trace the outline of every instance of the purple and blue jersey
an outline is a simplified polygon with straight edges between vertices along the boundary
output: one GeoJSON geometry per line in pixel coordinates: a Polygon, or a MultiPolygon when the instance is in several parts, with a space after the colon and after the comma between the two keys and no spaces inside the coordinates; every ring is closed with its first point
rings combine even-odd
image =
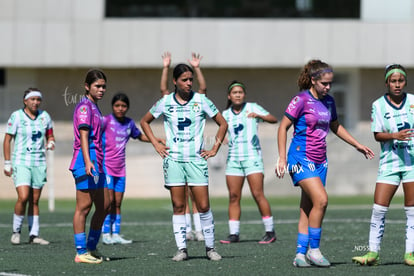
{"type": "Polygon", "coordinates": [[[80,128],[89,128],[89,135],[88,139],[89,143],[89,152],[91,161],[94,163],[95,168],[99,173],[103,173],[103,153],[102,144],[103,118],[98,106],[86,97],[84,96],[75,108],[73,117],[74,135],[74,141],[73,146],[74,150],[73,155],[69,170],[74,171],[85,166],[84,160],[81,147],[80,136],[80,128]]]}
{"type": "Polygon", "coordinates": [[[326,161],[326,137],[330,128],[330,123],[337,120],[337,114],[334,100],[329,94],[320,100],[313,97],[309,90],[300,93],[292,99],[285,112],[285,115],[294,123],[294,131],[292,141],[289,150],[289,155],[293,154],[307,158],[310,161],[320,164],[326,161]]]}
{"type": "Polygon", "coordinates": [[[126,168],[125,164],[126,152],[126,145],[130,137],[134,139],[138,139],[141,135],[141,131],[137,127],[132,119],[125,117],[123,122],[118,121],[112,114],[104,116],[104,130],[102,142],[103,142],[104,154],[104,170],[106,174],[117,177],[126,177],[126,168]]]}

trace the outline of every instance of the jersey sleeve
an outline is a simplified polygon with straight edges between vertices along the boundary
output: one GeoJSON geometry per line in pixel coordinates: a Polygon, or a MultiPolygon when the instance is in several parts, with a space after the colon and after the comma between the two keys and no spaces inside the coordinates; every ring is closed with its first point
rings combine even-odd
{"type": "Polygon", "coordinates": [[[338,118],[337,114],[335,101],[333,97],[331,97],[332,104],[331,102],[330,107],[330,109],[329,107],[331,114],[331,122],[338,120],[338,118]]]}
{"type": "Polygon", "coordinates": [[[74,116],[77,120],[78,124],[77,128],[79,129],[83,127],[91,128],[92,115],[92,111],[90,107],[90,106],[84,104],[80,106],[75,110],[74,116]]]}
{"type": "Polygon", "coordinates": [[[134,121],[132,119],[130,122],[131,132],[130,137],[134,139],[138,139],[142,134],[138,127],[136,125],[134,121]]]}
{"type": "Polygon", "coordinates": [[[211,118],[215,116],[216,116],[219,111],[218,110],[211,100],[206,97],[202,94],[199,95],[204,99],[202,103],[203,105],[203,109],[206,114],[211,118]]]}
{"type": "Polygon", "coordinates": [[[49,113],[45,111],[43,111],[45,114],[46,126],[46,130],[50,130],[53,129],[53,122],[49,113]]]}
{"type": "Polygon", "coordinates": [[[260,115],[265,116],[269,114],[270,113],[261,106],[256,103],[253,104],[253,110],[251,111],[260,115]]]}
{"type": "Polygon", "coordinates": [[[110,119],[110,114],[103,117],[103,126],[102,130],[104,133],[109,123],[110,119]]]}
{"type": "Polygon", "coordinates": [[[6,129],[6,133],[11,135],[15,135],[16,134],[19,120],[17,120],[17,116],[16,112],[13,112],[10,117],[7,123],[6,129]]]}
{"type": "Polygon", "coordinates": [[[371,131],[374,132],[383,132],[384,130],[382,122],[382,116],[380,111],[375,101],[372,105],[371,116],[371,131]]]}
{"type": "Polygon", "coordinates": [[[304,100],[298,95],[294,97],[289,104],[285,112],[285,114],[290,120],[294,121],[300,117],[304,107],[304,100]]]}
{"type": "Polygon", "coordinates": [[[163,114],[165,103],[165,99],[166,101],[167,96],[164,96],[164,97],[157,101],[152,107],[149,112],[155,117],[153,118],[157,118],[162,114],[163,114]]]}

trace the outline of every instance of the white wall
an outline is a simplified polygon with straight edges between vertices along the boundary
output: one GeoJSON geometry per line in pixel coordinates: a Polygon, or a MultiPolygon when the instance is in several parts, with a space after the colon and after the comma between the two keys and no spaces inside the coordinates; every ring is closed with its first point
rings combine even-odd
{"type": "Polygon", "coordinates": [[[0,67],[70,67],[89,66],[112,67],[158,67],[160,54],[167,49],[173,53],[175,60],[186,60],[191,50],[200,52],[205,56],[204,67],[301,67],[305,60],[315,57],[330,61],[334,66],[355,67],[383,66],[388,63],[402,60],[406,66],[414,66],[414,56],[411,50],[414,46],[412,12],[413,8],[410,0],[368,0],[362,1],[362,20],[252,19],[104,19],[104,0],[1,0],[0,5],[0,31],[3,38],[0,47],[0,67]]]}

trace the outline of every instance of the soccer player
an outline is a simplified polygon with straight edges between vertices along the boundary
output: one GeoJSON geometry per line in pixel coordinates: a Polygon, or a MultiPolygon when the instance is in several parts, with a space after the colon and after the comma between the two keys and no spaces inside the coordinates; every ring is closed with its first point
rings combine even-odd
{"type": "MultiPolygon", "coordinates": [[[[196,206],[194,202],[194,197],[190,190],[187,187],[186,196],[186,208],[185,212],[186,222],[186,240],[204,241],[204,237],[202,231],[199,213],[196,206]],[[193,220],[191,217],[191,213],[190,208],[188,203],[188,199],[191,199],[191,204],[193,215],[192,214],[193,220]],[[192,230],[192,220],[194,224],[195,231],[192,230]]],[[[188,61],[192,67],[195,72],[196,77],[198,81],[199,86],[198,93],[202,94],[206,94],[207,88],[205,79],[203,75],[200,67],[200,63],[202,58],[199,53],[192,53],[192,58],[188,61]]],[[[163,64],[163,68],[161,77],[160,88],[163,97],[164,96],[170,94],[168,87],[168,71],[171,64],[171,52],[166,52],[162,54],[163,64]]]]}
{"type": "Polygon", "coordinates": [[[404,92],[405,87],[407,83],[407,73],[405,68],[398,64],[390,64],[385,69],[385,85],[387,89],[387,93],[372,103],[372,109],[371,120],[372,118],[371,130],[374,134],[375,140],[379,142],[381,146],[381,151],[373,204],[372,211],[369,235],[369,252],[362,256],[353,257],[351,261],[363,265],[374,265],[379,263],[379,256],[380,246],[384,232],[385,224],[385,218],[391,201],[401,182],[402,183],[404,194],[404,208],[407,220],[406,225],[406,237],[404,261],[406,265],[414,266],[414,145],[413,141],[414,121],[414,95],[404,92]]]}
{"type": "MultiPolygon", "coordinates": [[[[116,93],[112,99],[112,113],[104,117],[104,130],[103,135],[104,161],[103,161],[106,178],[105,182],[108,189],[111,205],[111,211],[106,217],[102,229],[102,242],[105,244],[129,244],[133,241],[125,239],[120,235],[121,221],[121,207],[126,185],[126,166],[125,162],[126,156],[126,145],[130,138],[137,139],[141,141],[149,142],[149,140],[137,127],[132,119],[125,117],[130,105],[128,96],[123,93],[116,93]]],[[[164,142],[160,138],[160,142],[164,142]]]]}
{"type": "Polygon", "coordinates": [[[29,88],[24,93],[23,99],[24,107],[12,113],[7,123],[6,132],[3,144],[4,162],[4,172],[6,176],[12,176],[18,197],[14,210],[13,221],[13,233],[11,239],[11,244],[20,244],[20,238],[21,230],[26,211],[26,206],[28,205],[27,213],[29,230],[29,243],[46,245],[50,242],[39,237],[39,200],[41,195],[42,189],[46,182],[46,160],[45,153],[46,149],[50,150],[54,150],[55,146],[55,142],[51,117],[46,111],[39,109],[42,99],[42,94],[40,90],[36,88],[29,88]],[[11,142],[14,138],[14,145],[13,154],[11,160],[11,142]]]}
{"type": "Polygon", "coordinates": [[[185,191],[187,184],[194,196],[199,214],[205,240],[207,259],[218,261],[221,257],[214,248],[214,225],[213,214],[210,208],[208,189],[208,172],[207,159],[216,155],[219,149],[227,129],[227,123],[215,106],[205,95],[192,91],[193,71],[189,65],[179,63],[173,70],[173,80],[175,87],[175,92],[161,98],[144,116],[141,120],[141,127],[153,145],[156,151],[163,159],[165,186],[170,192],[173,208],[173,230],[178,251],[172,260],[177,261],[183,261],[188,259],[186,239],[186,228],[185,213],[186,201],[185,191]],[[204,149],[203,135],[206,117],[211,117],[219,126],[212,149],[208,150],[204,149]],[[167,145],[160,144],[153,133],[150,123],[161,115],[164,115],[164,126],[166,133],[167,145]]]}
{"type": "Polygon", "coordinates": [[[235,242],[239,242],[240,224],[241,209],[240,203],[244,181],[247,178],[251,193],[257,205],[261,215],[265,230],[265,234],[259,244],[268,244],[276,241],[273,218],[271,211],[270,205],[265,196],[263,191],[264,169],[260,144],[258,136],[258,123],[262,121],[274,124],[277,123],[277,118],[271,114],[258,104],[245,101],[246,93],[246,88],[244,84],[238,81],[233,81],[228,87],[228,103],[223,115],[229,125],[228,132],[229,149],[228,154],[226,170],[226,180],[229,193],[229,210],[228,208],[229,220],[228,222],[230,235],[225,239],[219,242],[226,244],[235,242]]]}
{"type": "Polygon", "coordinates": [[[74,135],[74,146],[73,157],[70,166],[76,185],[76,206],[73,220],[74,240],[77,253],[75,257],[75,262],[97,264],[109,259],[101,255],[97,248],[100,236],[103,222],[110,208],[110,203],[108,190],[105,186],[105,177],[103,169],[102,129],[103,123],[103,118],[99,109],[96,103],[104,96],[106,89],[106,76],[101,70],[93,69],[87,72],[84,85],[86,91],[85,96],[80,101],[75,108],[73,117],[74,135]],[[93,203],[95,208],[90,224],[88,237],[86,236],[85,227],[87,216],[91,210],[93,203]]]}
{"type": "Polygon", "coordinates": [[[331,66],[319,60],[311,60],[304,67],[298,79],[298,85],[301,92],[291,100],[280,123],[278,134],[278,145],[279,155],[276,167],[276,173],[279,178],[283,177],[286,170],[290,173],[294,186],[301,187],[300,213],[298,231],[296,255],[293,265],[297,267],[308,267],[312,265],[326,267],[331,264],[322,254],[320,250],[320,242],[322,231],[322,223],[328,202],[325,186],[328,165],[326,153],[326,137],[330,129],[340,138],[354,147],[367,158],[373,158],[374,154],[371,149],[361,144],[349,134],[345,128],[338,121],[334,99],[329,95],[334,75],[331,66]],[[287,131],[294,124],[294,131],[288,154],[286,155],[287,131]]]}

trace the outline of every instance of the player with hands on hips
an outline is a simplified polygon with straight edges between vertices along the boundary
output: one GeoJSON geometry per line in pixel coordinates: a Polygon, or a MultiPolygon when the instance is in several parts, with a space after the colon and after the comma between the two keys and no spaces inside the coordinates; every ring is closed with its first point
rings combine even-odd
{"type": "Polygon", "coordinates": [[[178,64],[173,70],[173,80],[175,87],[175,92],[161,98],[144,116],[141,120],[141,128],[150,140],[158,154],[163,158],[163,163],[165,186],[170,192],[173,209],[173,219],[172,217],[174,236],[178,250],[172,260],[177,261],[183,261],[188,259],[186,236],[186,227],[185,210],[187,203],[186,192],[187,184],[193,194],[198,210],[205,240],[206,255],[209,260],[218,261],[222,258],[216,251],[214,245],[214,223],[213,214],[210,208],[208,189],[208,172],[207,159],[214,156],[220,147],[227,129],[227,123],[215,106],[205,95],[192,91],[193,71],[191,67],[185,64],[178,64]],[[206,116],[211,117],[219,127],[215,137],[215,143],[211,150],[204,150],[203,136],[206,116]],[[152,121],[162,115],[164,116],[164,126],[166,134],[167,146],[159,144],[150,125],[152,121]]]}

